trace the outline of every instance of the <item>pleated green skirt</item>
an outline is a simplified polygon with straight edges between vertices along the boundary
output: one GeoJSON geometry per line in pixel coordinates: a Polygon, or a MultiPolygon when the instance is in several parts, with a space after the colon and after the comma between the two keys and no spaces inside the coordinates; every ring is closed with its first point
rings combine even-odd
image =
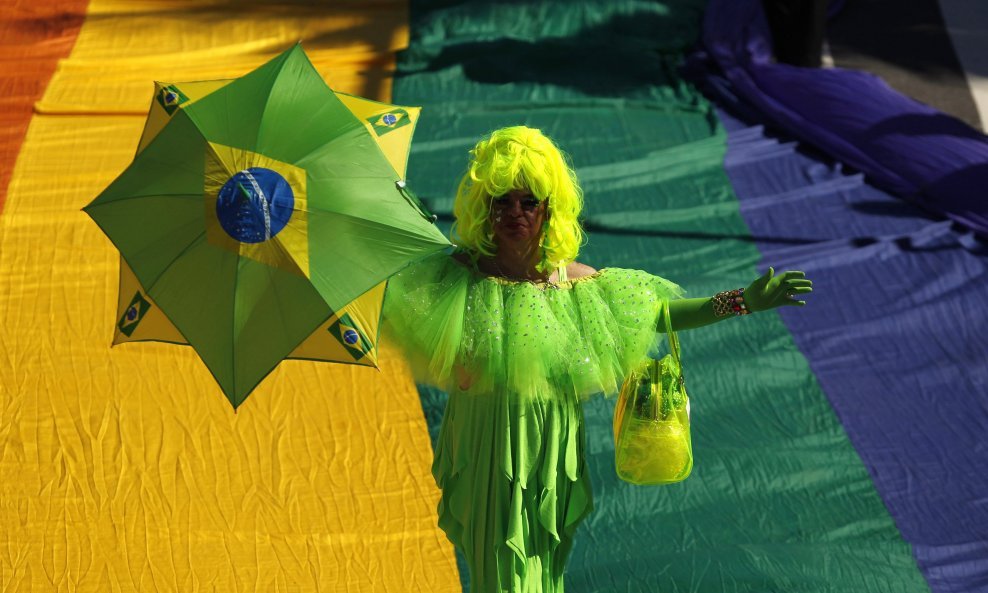
{"type": "Polygon", "coordinates": [[[551,593],[563,591],[563,574],[578,524],[593,510],[591,489],[584,456],[585,437],[582,406],[576,397],[553,397],[540,402],[499,394],[451,393],[442,423],[432,472],[443,493],[438,507],[439,525],[468,561],[472,593],[551,593]]]}

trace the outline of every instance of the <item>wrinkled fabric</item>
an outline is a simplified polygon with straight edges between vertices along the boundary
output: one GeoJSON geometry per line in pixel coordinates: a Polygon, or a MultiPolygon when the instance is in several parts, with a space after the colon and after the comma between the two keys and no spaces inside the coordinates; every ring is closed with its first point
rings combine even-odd
{"type": "Polygon", "coordinates": [[[959,120],[901,94],[870,73],[852,70],[804,68],[771,62],[771,43],[760,0],[711,0],[705,15],[703,41],[710,62],[705,66],[721,70],[732,86],[728,94],[757,111],[759,115],[796,137],[821,148],[835,158],[858,169],[883,188],[980,233],[988,235],[988,204],[981,191],[988,182],[988,137],[959,120]]]}
{"type": "Polygon", "coordinates": [[[978,445],[988,430],[988,411],[982,403],[988,388],[988,336],[978,328],[988,327],[988,313],[982,304],[988,291],[988,247],[949,221],[932,219],[917,208],[866,183],[859,174],[847,175],[839,165],[824,163],[802,152],[797,144],[768,137],[760,126],[749,126],[722,112],[729,136],[725,166],[738,195],[740,206],[767,261],[812,272],[815,287],[810,310],[782,310],[782,317],[815,373],[904,539],[910,543],[920,568],[935,593],[968,593],[981,590],[988,579],[988,564],[971,560],[988,558],[988,514],[980,501],[988,486],[988,465],[978,445]],[[784,235],[800,246],[774,244],[766,238],[784,235]]]}
{"type": "Polygon", "coordinates": [[[118,252],[81,209],[133,159],[156,80],[236,76],[303,38],[306,50],[329,80],[347,91],[387,102],[393,50],[407,39],[404,2],[346,3],[332,7],[305,4],[219,3],[208,0],[168,0],[149,3],[91,0],[75,44],[67,37],[81,16],[76,2],[5,2],[0,10],[0,101],[12,116],[39,96],[26,87],[45,83],[56,56],[61,59],[34,113],[18,151],[0,221],[0,586],[4,592],[195,592],[358,591],[362,593],[449,592],[459,588],[453,548],[434,520],[439,493],[430,474],[431,448],[411,375],[387,353],[381,369],[291,360],[269,376],[236,415],[192,349],[168,344],[136,343],[110,347],[117,316],[118,252]],[[44,77],[20,83],[33,65],[44,77]],[[375,37],[396,45],[371,47],[375,37]]]}

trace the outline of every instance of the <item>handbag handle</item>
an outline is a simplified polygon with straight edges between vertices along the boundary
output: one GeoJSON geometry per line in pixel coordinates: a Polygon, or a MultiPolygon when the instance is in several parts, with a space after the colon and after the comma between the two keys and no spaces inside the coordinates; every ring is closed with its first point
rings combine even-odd
{"type": "Polygon", "coordinates": [[[680,348],[678,336],[673,330],[670,311],[669,302],[665,301],[663,305],[663,313],[665,328],[669,343],[671,353],[676,364],[679,369],[680,379],[680,383],[684,384],[684,375],[683,368],[680,357],[680,348]]]}

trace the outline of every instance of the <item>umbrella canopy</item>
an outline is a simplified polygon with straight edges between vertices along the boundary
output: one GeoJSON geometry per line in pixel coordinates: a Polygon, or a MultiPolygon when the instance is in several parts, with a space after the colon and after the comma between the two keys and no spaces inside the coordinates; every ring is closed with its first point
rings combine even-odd
{"type": "Polygon", "coordinates": [[[231,81],[214,81],[197,86],[161,84],[155,102],[168,117],[149,117],[139,151],[132,164],[85,209],[119,249],[123,260],[119,333],[130,339],[152,339],[188,343],[195,348],[235,408],[284,357],[348,360],[326,354],[326,333],[350,356],[371,351],[376,315],[350,314],[360,296],[379,307],[384,280],[410,262],[450,245],[406,189],[397,168],[403,171],[412,118],[408,110],[334,94],[314,69],[299,45],[252,72],[231,81]],[[405,153],[384,154],[390,143],[407,147],[405,153]],[[146,323],[150,335],[137,332],[146,323]]]}
{"type": "MultiPolygon", "coordinates": [[[[382,282],[336,312],[285,358],[329,361],[377,367],[377,339],[385,286],[382,282]]],[[[185,344],[185,339],[142,287],[125,259],[121,257],[118,302],[113,344],[147,341],[156,341],[185,344]]],[[[335,91],[336,96],[367,128],[398,175],[404,178],[411,139],[420,111],[418,107],[390,105],[335,91]]],[[[154,139],[177,111],[230,83],[232,79],[173,83],[156,82],[143,133],[138,144],[138,155],[154,139]]]]}

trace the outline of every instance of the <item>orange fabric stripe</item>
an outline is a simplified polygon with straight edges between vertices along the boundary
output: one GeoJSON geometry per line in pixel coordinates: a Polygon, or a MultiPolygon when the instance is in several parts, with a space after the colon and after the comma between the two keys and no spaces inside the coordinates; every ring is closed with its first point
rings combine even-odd
{"type": "Polygon", "coordinates": [[[42,96],[59,60],[68,56],[74,45],[85,17],[88,0],[51,0],[43,3],[21,0],[6,8],[0,16],[0,213],[2,210],[14,165],[33,113],[33,106],[42,96]]]}

